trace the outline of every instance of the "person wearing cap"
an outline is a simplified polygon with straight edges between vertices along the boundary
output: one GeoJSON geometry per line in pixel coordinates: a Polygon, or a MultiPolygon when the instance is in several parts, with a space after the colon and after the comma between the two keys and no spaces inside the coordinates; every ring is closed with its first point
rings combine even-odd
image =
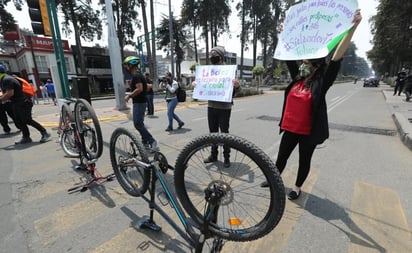
{"type": "Polygon", "coordinates": [[[50,135],[42,125],[32,119],[32,110],[33,104],[32,100],[23,93],[21,85],[18,80],[11,76],[6,74],[5,71],[4,66],[0,64],[0,87],[2,91],[2,95],[0,97],[0,102],[10,100],[12,104],[13,113],[16,126],[21,130],[22,134],[22,139],[14,144],[22,144],[31,143],[30,132],[28,128],[28,125],[32,126],[40,132],[41,136],[40,142],[43,143],[49,140],[51,137],[50,135]]]}
{"type": "MultiPolygon", "coordinates": [[[[285,90],[283,106],[281,119],[279,125],[282,136],[276,161],[276,166],[280,173],[282,173],[291,154],[295,148],[299,143],[299,162],[297,178],[294,185],[288,195],[288,199],[293,200],[299,198],[301,191],[301,187],[309,174],[312,156],[317,145],[323,143],[329,136],[329,132],[326,99],[327,92],[334,82],[339,71],[342,59],[349,45],[353,35],[362,18],[360,10],[356,10],[354,15],[352,27],[338,45],[329,63],[325,58],[318,59],[286,62],[289,70],[292,81],[285,90]]],[[[261,187],[268,187],[271,182],[262,182],[261,187]]]]}
{"type": "MultiPolygon", "coordinates": [[[[208,100],[208,114],[207,114],[209,130],[210,133],[220,132],[225,133],[229,133],[229,127],[232,105],[233,107],[233,100],[230,102],[225,102],[208,100]]],[[[209,59],[212,65],[223,65],[225,61],[225,52],[224,48],[220,47],[213,47],[210,51],[209,55],[209,59]]],[[[217,161],[218,153],[218,146],[212,146],[211,154],[204,160],[204,163],[211,163],[217,161]]],[[[223,166],[227,168],[230,167],[230,148],[225,146],[223,147],[224,159],[223,166]]],[[[232,82],[234,87],[232,98],[236,94],[234,93],[240,89],[240,82],[235,78],[232,82]]],[[[195,86],[197,82],[193,82],[192,85],[195,86]]]]}
{"type": "Polygon", "coordinates": [[[144,119],[147,103],[146,99],[147,85],[146,79],[141,73],[139,69],[140,62],[140,58],[136,56],[129,56],[124,59],[123,64],[125,69],[131,74],[130,87],[130,94],[126,95],[124,99],[127,104],[131,98],[133,103],[133,122],[134,126],[138,131],[141,135],[142,141],[146,148],[150,150],[150,152],[155,152],[159,150],[159,148],[156,141],[147,129],[144,124],[144,119]]]}

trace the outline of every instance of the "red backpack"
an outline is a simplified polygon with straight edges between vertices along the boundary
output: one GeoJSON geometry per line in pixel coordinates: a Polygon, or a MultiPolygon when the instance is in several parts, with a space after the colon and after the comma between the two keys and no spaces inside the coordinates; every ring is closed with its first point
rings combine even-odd
{"type": "Polygon", "coordinates": [[[22,89],[23,93],[27,95],[29,98],[33,97],[36,92],[34,86],[29,83],[29,82],[22,78],[18,77],[13,77],[18,80],[22,87],[22,89]]]}

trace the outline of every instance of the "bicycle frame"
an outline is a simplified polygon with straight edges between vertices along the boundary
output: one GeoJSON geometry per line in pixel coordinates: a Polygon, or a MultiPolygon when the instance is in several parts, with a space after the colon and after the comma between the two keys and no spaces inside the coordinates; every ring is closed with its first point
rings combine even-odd
{"type": "MultiPolygon", "coordinates": [[[[148,164],[139,160],[132,158],[135,164],[148,170],[151,170],[151,181],[149,189],[150,194],[150,198],[143,195],[141,196],[145,201],[149,203],[150,213],[150,218],[142,221],[143,222],[138,222],[138,226],[142,228],[149,228],[155,231],[159,231],[161,228],[155,224],[153,218],[155,210],[164,218],[179,235],[195,249],[195,252],[201,253],[202,251],[205,240],[211,238],[212,236],[208,229],[209,222],[214,218],[214,214],[220,206],[209,203],[207,209],[208,211],[205,217],[203,226],[199,226],[194,222],[190,222],[191,218],[186,216],[180,204],[174,194],[170,190],[170,186],[163,175],[167,171],[161,169],[159,163],[156,159],[156,156],[163,156],[160,152],[156,152],[154,160],[148,164]],[[159,205],[155,203],[155,198],[156,180],[159,180],[160,184],[169,202],[179,218],[180,221],[184,228],[184,230],[175,223],[169,215],[165,213],[159,205]],[[199,234],[194,230],[199,229],[199,234]]],[[[218,248],[223,246],[223,240],[219,240],[218,248]]],[[[169,164],[167,168],[172,168],[169,164]]],[[[221,195],[217,198],[223,197],[221,195]]]]}

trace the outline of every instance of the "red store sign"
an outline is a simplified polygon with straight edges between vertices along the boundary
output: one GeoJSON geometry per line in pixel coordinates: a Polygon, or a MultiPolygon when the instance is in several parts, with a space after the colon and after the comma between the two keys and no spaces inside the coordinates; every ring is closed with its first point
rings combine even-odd
{"type": "MultiPolygon", "coordinates": [[[[44,49],[54,50],[53,41],[52,39],[43,37],[39,37],[33,36],[32,38],[32,42],[33,48],[44,49]]],[[[69,44],[67,40],[62,40],[62,46],[64,51],[70,51],[70,49],[69,44]]],[[[30,38],[27,36],[25,36],[26,45],[30,45],[30,38]]]]}

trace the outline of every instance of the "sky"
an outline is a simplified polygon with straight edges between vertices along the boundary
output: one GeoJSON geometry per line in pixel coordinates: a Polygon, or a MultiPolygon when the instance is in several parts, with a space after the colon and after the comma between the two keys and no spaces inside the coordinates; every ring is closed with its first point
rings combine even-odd
{"type": "MultiPolygon", "coordinates": [[[[370,42],[373,38],[371,32],[370,25],[368,20],[374,15],[376,14],[376,9],[379,3],[379,0],[357,0],[362,13],[363,19],[353,37],[353,41],[358,49],[356,53],[360,57],[364,58],[366,61],[366,52],[373,48],[370,42]]],[[[234,7],[232,7],[232,14],[230,18],[230,30],[227,34],[220,37],[217,45],[225,46],[227,50],[229,50],[240,55],[240,45],[239,41],[236,37],[241,31],[240,21],[237,15],[237,13],[234,7]]],[[[176,17],[180,14],[182,0],[157,0],[155,3],[155,13],[168,14],[168,3],[171,2],[173,12],[176,17]]],[[[20,27],[31,29],[31,25],[29,15],[21,15],[24,13],[28,13],[27,6],[20,12],[16,11],[13,4],[9,3],[6,9],[13,14],[15,18],[18,22],[20,27]]],[[[92,46],[97,43],[101,45],[107,45],[107,31],[104,31],[103,40],[98,42],[85,43],[81,45],[88,46],[92,46]]],[[[71,44],[75,44],[74,38],[65,38],[62,33],[62,39],[68,39],[71,44]]],[[[245,56],[251,58],[252,54],[251,50],[246,52],[245,51],[245,56]]],[[[142,35],[143,31],[137,31],[136,36],[142,35]]],[[[157,24],[160,19],[160,15],[156,18],[157,24]]]]}

